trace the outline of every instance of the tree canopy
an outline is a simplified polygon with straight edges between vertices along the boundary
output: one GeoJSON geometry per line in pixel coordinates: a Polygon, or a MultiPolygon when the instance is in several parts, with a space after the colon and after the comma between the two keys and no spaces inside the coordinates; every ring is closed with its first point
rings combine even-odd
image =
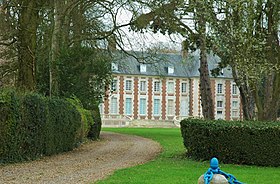
{"type": "MultiPolygon", "coordinates": [[[[274,120],[278,117],[280,88],[279,85],[279,31],[280,5],[277,1],[267,0],[245,0],[241,1],[221,0],[209,0],[205,1],[199,0],[183,0],[179,1],[170,0],[161,2],[151,1],[137,1],[144,6],[147,13],[140,12],[135,14],[135,20],[132,28],[137,31],[145,29],[151,29],[155,32],[159,31],[166,34],[177,33],[181,34],[185,39],[185,45],[190,51],[200,49],[201,55],[200,81],[201,89],[202,108],[212,109],[209,105],[203,105],[211,103],[211,99],[206,99],[205,95],[209,94],[209,83],[207,78],[208,74],[206,69],[207,65],[203,58],[205,51],[212,51],[221,58],[221,62],[218,68],[213,71],[213,74],[219,74],[220,70],[229,65],[232,69],[233,76],[240,90],[242,100],[244,119],[255,119],[274,120]]],[[[211,117],[207,111],[203,110],[204,117],[211,117]]]]}
{"type": "Polygon", "coordinates": [[[5,0],[0,3],[1,30],[0,41],[1,54],[3,61],[1,59],[1,79],[2,85],[13,84],[23,90],[37,91],[46,95],[53,96],[67,96],[76,95],[83,99],[88,99],[91,103],[98,102],[104,93],[105,87],[108,83],[110,79],[110,48],[113,49],[111,44],[116,44],[116,30],[124,25],[117,24],[115,18],[117,12],[123,5],[116,0],[110,1],[103,1],[99,0],[95,1],[88,0],[52,1],[46,0],[42,1],[32,0],[5,0]]]}

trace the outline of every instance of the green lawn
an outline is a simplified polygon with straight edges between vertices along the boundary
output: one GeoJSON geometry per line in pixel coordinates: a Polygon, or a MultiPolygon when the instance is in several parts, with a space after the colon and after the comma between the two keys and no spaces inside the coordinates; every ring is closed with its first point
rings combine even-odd
{"type": "MultiPolygon", "coordinates": [[[[154,160],[146,164],[116,171],[113,175],[106,179],[98,182],[99,184],[108,183],[130,183],[165,184],[181,183],[184,184],[196,184],[199,177],[202,174],[209,168],[209,162],[200,162],[187,159],[183,157],[185,151],[180,133],[180,129],[167,129],[155,128],[151,129],[143,128],[107,128],[102,131],[109,131],[121,133],[137,135],[158,141],[163,146],[163,152],[154,160]]],[[[259,167],[251,166],[230,165],[226,164],[220,164],[220,168],[224,171],[233,174],[238,180],[248,184],[273,184],[280,183],[280,168],[259,167]]]]}

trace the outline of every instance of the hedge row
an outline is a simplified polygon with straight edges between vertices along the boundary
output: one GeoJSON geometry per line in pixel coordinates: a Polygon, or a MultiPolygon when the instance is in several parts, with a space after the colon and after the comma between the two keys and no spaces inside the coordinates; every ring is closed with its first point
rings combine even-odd
{"type": "Polygon", "coordinates": [[[186,119],[181,122],[181,131],[183,139],[187,152],[187,156],[199,160],[209,160],[214,156],[224,163],[229,163],[253,165],[266,166],[280,166],[280,122],[270,122],[248,121],[244,122],[238,121],[224,121],[222,120],[212,121],[197,119],[186,119]]]}
{"type": "Polygon", "coordinates": [[[81,127],[78,132],[78,137],[82,140],[86,138],[93,140],[99,139],[99,137],[101,129],[101,119],[98,106],[97,108],[90,111],[83,108],[83,106],[81,102],[78,98],[74,97],[70,98],[72,99],[67,99],[70,103],[74,105],[79,112],[81,116],[81,127]]]}
{"type": "MultiPolygon", "coordinates": [[[[81,115],[75,106],[68,101],[56,98],[47,98],[34,93],[24,94],[17,93],[13,90],[1,90],[0,93],[0,150],[0,163],[16,162],[24,160],[32,160],[45,155],[50,155],[71,150],[76,147],[82,142],[86,132],[85,123],[81,115]]],[[[92,114],[86,116],[92,118],[87,122],[93,122],[92,114]]]]}

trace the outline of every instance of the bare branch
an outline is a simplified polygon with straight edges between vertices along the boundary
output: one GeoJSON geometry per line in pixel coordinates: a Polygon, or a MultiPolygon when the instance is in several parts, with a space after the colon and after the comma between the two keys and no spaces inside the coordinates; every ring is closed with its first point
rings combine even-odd
{"type": "Polygon", "coordinates": [[[13,38],[12,41],[8,42],[0,42],[0,45],[6,46],[10,46],[16,42],[18,40],[15,38],[13,38]]]}

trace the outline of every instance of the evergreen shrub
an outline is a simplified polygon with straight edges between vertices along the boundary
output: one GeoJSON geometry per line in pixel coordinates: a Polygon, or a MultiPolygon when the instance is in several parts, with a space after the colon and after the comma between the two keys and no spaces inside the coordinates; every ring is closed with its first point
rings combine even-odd
{"type": "Polygon", "coordinates": [[[199,160],[209,160],[213,157],[217,157],[222,163],[227,163],[267,166],[280,166],[280,122],[271,122],[249,121],[231,121],[215,120],[189,119],[185,119],[180,122],[181,126],[181,132],[183,139],[184,145],[187,151],[187,156],[199,160]]]}
{"type": "MultiPolygon", "coordinates": [[[[27,93],[23,94],[10,89],[1,89],[0,94],[0,163],[16,162],[24,160],[32,160],[45,155],[49,155],[71,150],[79,145],[82,139],[80,134],[82,122],[80,113],[73,104],[65,100],[57,98],[49,98],[33,93],[27,93]]],[[[91,115],[88,115],[89,118],[93,119],[91,115]]]]}
{"type": "Polygon", "coordinates": [[[100,113],[98,105],[92,105],[91,108],[93,109],[89,110],[88,110],[84,108],[82,103],[77,97],[73,96],[72,97],[67,99],[68,101],[74,105],[80,113],[81,114],[82,120],[81,122],[82,124],[81,128],[79,132],[80,138],[84,138],[87,137],[88,139],[95,140],[99,139],[100,135],[101,127],[102,123],[100,115],[100,113]]]}
{"type": "Polygon", "coordinates": [[[96,106],[94,107],[96,108],[91,111],[92,112],[92,116],[94,120],[94,124],[91,124],[90,128],[89,126],[89,131],[87,137],[92,140],[96,140],[99,139],[100,135],[101,127],[102,123],[100,115],[100,112],[98,106],[96,106]]]}

